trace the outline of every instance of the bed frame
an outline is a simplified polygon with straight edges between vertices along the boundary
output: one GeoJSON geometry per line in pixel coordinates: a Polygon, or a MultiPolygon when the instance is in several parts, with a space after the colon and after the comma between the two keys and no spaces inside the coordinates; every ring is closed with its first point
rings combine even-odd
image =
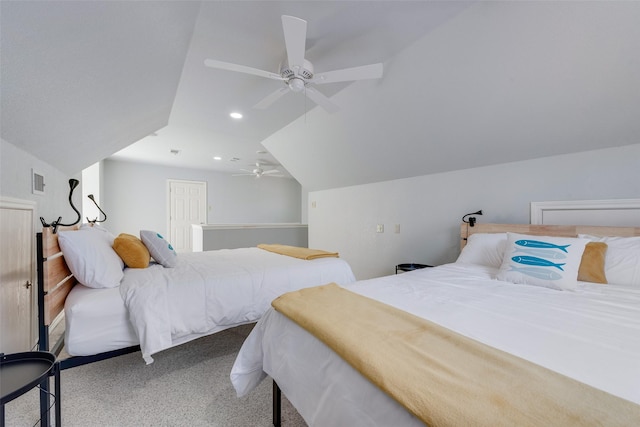
{"type": "MultiPolygon", "coordinates": [[[[58,243],[58,235],[54,233],[52,227],[43,227],[42,232],[36,233],[37,251],[37,277],[38,281],[37,292],[38,320],[38,350],[50,352],[58,357],[64,345],[64,334],[60,335],[52,345],[50,345],[50,328],[63,311],[66,297],[77,282],[67,266],[58,243]]],[[[60,408],[61,396],[59,373],[63,370],[141,350],[139,345],[125,348],[89,356],[75,356],[56,360],[52,375],[56,375],[55,387],[56,407],[60,408]]],[[[48,420],[50,403],[49,386],[48,381],[44,381],[40,398],[41,415],[43,422],[47,421],[45,425],[49,425],[48,420]]],[[[56,426],[61,425],[60,411],[56,409],[56,426]]],[[[74,227],[58,227],[58,230],[78,230],[74,227]]]]}

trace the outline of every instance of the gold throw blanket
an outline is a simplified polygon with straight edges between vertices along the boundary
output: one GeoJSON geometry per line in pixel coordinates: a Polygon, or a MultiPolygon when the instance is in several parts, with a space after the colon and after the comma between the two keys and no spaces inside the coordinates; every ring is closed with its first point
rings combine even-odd
{"type": "Polygon", "coordinates": [[[276,244],[259,244],[257,247],[261,249],[280,254],[307,260],[328,257],[339,257],[338,252],[329,252],[321,250],[276,244]]]}
{"type": "Polygon", "coordinates": [[[369,298],[351,292],[333,284],[304,289],[284,294],[272,302],[274,308],[321,340],[364,376],[397,401],[418,418],[431,427],[448,426],[640,426],[640,406],[459,334],[426,320],[369,298]]]}

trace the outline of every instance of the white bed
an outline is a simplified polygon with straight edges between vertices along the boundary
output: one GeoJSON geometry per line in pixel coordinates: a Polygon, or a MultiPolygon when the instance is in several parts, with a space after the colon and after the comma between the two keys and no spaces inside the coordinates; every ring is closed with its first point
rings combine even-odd
{"type": "MultiPolygon", "coordinates": [[[[636,404],[640,405],[640,284],[605,284],[578,282],[575,289],[566,291],[497,280],[498,268],[494,265],[482,265],[460,262],[376,279],[357,282],[344,286],[349,290],[372,298],[434,322],[472,339],[529,361],[636,404]]],[[[408,426],[425,424],[366,379],[323,343],[279,312],[271,308],[256,326],[242,347],[231,373],[231,380],[239,396],[245,395],[268,375],[272,378],[310,426],[340,425],[359,426],[408,426]]],[[[531,231],[537,235],[555,232],[554,227],[534,228],[523,226],[515,228],[516,232],[531,231]]],[[[566,235],[576,235],[575,228],[565,227],[559,230],[566,235]]],[[[627,235],[640,235],[640,229],[624,229],[627,235]]],[[[474,424],[473,414],[469,414],[467,425],[474,424]]],[[[484,264],[493,264],[490,253],[484,264]]],[[[490,228],[488,232],[505,231],[500,228],[490,228]]],[[[640,406],[636,415],[640,426],[640,406]]],[[[607,232],[617,232],[612,227],[607,232]]]]}
{"type": "Polygon", "coordinates": [[[144,361],[153,362],[151,355],[173,346],[232,327],[257,321],[267,309],[271,300],[284,292],[334,281],[345,285],[356,280],[347,261],[333,256],[307,260],[272,252],[254,247],[179,254],[170,269],[152,261],[146,268],[122,268],[122,264],[101,231],[89,230],[80,231],[60,230],[60,247],[57,234],[46,228],[39,237],[39,273],[42,286],[40,306],[41,311],[40,341],[42,350],[49,350],[48,325],[64,309],[65,317],[65,350],[77,361],[60,364],[64,369],[110,356],[114,352],[140,345],[144,361]],[[92,281],[93,287],[82,285],[92,281]],[[66,247],[64,254],[59,251],[66,247]]]}
{"type": "Polygon", "coordinates": [[[340,258],[324,258],[305,260],[270,252],[257,248],[240,248],[180,254],[175,268],[166,268],[156,263],[144,269],[125,269],[120,287],[108,289],[92,289],[79,284],[70,292],[65,304],[65,341],[69,355],[89,355],[137,344],[141,345],[143,357],[148,363],[152,362],[151,354],[202,336],[240,325],[257,321],[268,308],[271,301],[280,294],[306,286],[314,286],[333,281],[346,284],[355,280],[349,265],[340,258]]]}

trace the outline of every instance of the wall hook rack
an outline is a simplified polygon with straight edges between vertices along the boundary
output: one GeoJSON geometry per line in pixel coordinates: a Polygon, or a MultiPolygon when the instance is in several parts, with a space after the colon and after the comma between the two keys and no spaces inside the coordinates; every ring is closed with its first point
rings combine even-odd
{"type": "Polygon", "coordinates": [[[70,204],[72,208],[77,214],[77,218],[75,222],[68,224],[61,223],[62,219],[61,215],[57,220],[56,220],[49,224],[45,221],[43,217],[39,217],[43,227],[53,227],[53,233],[56,234],[58,226],[72,226],[78,223],[81,219],[81,215],[77,208],[73,205],[72,197],[74,189],[78,186],[79,182],[77,179],[69,179],[70,190],[68,199],[70,204]]]}
{"type": "Polygon", "coordinates": [[[98,209],[100,213],[104,216],[104,219],[100,220],[99,221],[97,217],[93,220],[89,220],[88,216],[87,219],[86,217],[88,223],[93,224],[100,223],[106,221],[107,217],[106,213],[102,210],[95,200],[93,194],[89,194],[87,197],[93,202],[98,209]]]}

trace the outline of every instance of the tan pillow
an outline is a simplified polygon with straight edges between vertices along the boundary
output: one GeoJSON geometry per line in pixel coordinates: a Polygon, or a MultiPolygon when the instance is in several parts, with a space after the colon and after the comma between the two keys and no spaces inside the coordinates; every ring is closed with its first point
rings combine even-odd
{"type": "Polygon", "coordinates": [[[134,268],[146,268],[149,266],[150,258],[150,254],[147,248],[144,244],[138,237],[124,233],[120,233],[114,240],[113,249],[124,262],[127,267],[134,268]]]}
{"type": "Polygon", "coordinates": [[[602,242],[591,242],[586,245],[581,261],[578,274],[578,280],[588,282],[607,284],[604,267],[607,248],[607,244],[602,242]]]}

